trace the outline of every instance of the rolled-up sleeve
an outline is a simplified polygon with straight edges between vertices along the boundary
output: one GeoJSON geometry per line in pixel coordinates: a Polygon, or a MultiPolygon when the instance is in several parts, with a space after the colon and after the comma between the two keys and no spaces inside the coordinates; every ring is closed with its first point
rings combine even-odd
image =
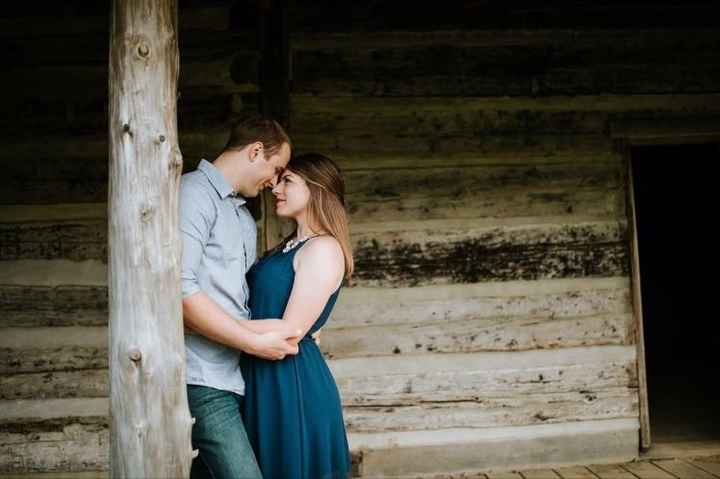
{"type": "Polygon", "coordinates": [[[200,185],[182,180],[180,194],[179,220],[182,245],[181,285],[183,299],[199,291],[200,291],[198,273],[210,234],[216,212],[210,196],[200,185]]]}

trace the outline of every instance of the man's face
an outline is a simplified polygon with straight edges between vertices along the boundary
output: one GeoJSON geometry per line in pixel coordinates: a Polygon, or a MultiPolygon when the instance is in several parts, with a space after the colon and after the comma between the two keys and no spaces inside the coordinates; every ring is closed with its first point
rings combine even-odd
{"type": "Polygon", "coordinates": [[[253,197],[257,196],[262,189],[274,186],[276,180],[288,164],[291,154],[291,150],[288,143],[283,143],[279,149],[274,154],[269,157],[265,157],[264,150],[257,154],[253,162],[254,168],[253,181],[249,191],[242,196],[253,197]]]}

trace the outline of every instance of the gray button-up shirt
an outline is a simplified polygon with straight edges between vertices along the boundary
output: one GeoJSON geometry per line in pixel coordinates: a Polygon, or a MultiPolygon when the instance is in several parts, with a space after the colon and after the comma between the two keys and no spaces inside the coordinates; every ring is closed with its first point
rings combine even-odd
{"type": "MultiPolygon", "coordinates": [[[[197,169],[182,176],[180,192],[180,227],[183,246],[181,280],[183,298],[201,291],[205,293],[234,318],[250,318],[248,303],[249,293],[245,275],[256,258],[256,223],[245,206],[245,200],[234,195],[231,187],[217,168],[203,159],[197,169]]],[[[185,334],[186,358],[186,384],[200,385],[244,394],[244,383],[239,365],[240,351],[225,346],[197,334],[185,334]]]]}

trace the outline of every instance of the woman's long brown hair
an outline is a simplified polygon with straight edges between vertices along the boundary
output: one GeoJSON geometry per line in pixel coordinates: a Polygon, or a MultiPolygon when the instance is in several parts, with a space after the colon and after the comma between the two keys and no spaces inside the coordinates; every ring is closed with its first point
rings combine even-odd
{"type": "MultiPolygon", "coordinates": [[[[345,279],[349,281],[354,269],[354,263],[350,239],[348,221],[344,200],[345,188],[343,177],[339,167],[330,159],[323,155],[315,153],[308,153],[291,158],[286,168],[301,177],[305,180],[310,191],[310,197],[308,205],[309,221],[319,226],[339,242],[344,256],[345,266],[345,279]]],[[[295,231],[280,244],[284,245],[296,235],[295,231]]]]}

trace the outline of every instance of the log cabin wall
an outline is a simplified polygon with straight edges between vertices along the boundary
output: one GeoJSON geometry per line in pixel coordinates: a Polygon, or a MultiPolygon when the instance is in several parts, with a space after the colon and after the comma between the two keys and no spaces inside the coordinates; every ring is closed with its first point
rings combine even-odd
{"type": "MultiPolygon", "coordinates": [[[[461,7],[450,1],[441,12],[414,5],[415,18],[402,8],[376,2],[363,7],[296,5],[292,13],[289,129],[298,151],[319,151],[337,160],[345,171],[357,267],[352,287],[346,288],[321,341],[340,388],[358,475],[371,477],[631,459],[637,455],[639,418],[637,362],[630,283],[625,164],[609,132],[616,121],[700,120],[720,117],[720,36],[704,2],[687,7],[633,5],[554,10],[549,7],[461,7]]],[[[3,137],[0,205],[0,472],[104,470],[107,466],[106,198],[107,178],[107,5],[70,4],[38,15],[26,8],[2,18],[0,34],[9,67],[3,79],[3,137]]],[[[231,2],[181,2],[179,130],[187,170],[219,151],[231,119],[259,108],[258,55],[244,10],[231,2]]]]}

